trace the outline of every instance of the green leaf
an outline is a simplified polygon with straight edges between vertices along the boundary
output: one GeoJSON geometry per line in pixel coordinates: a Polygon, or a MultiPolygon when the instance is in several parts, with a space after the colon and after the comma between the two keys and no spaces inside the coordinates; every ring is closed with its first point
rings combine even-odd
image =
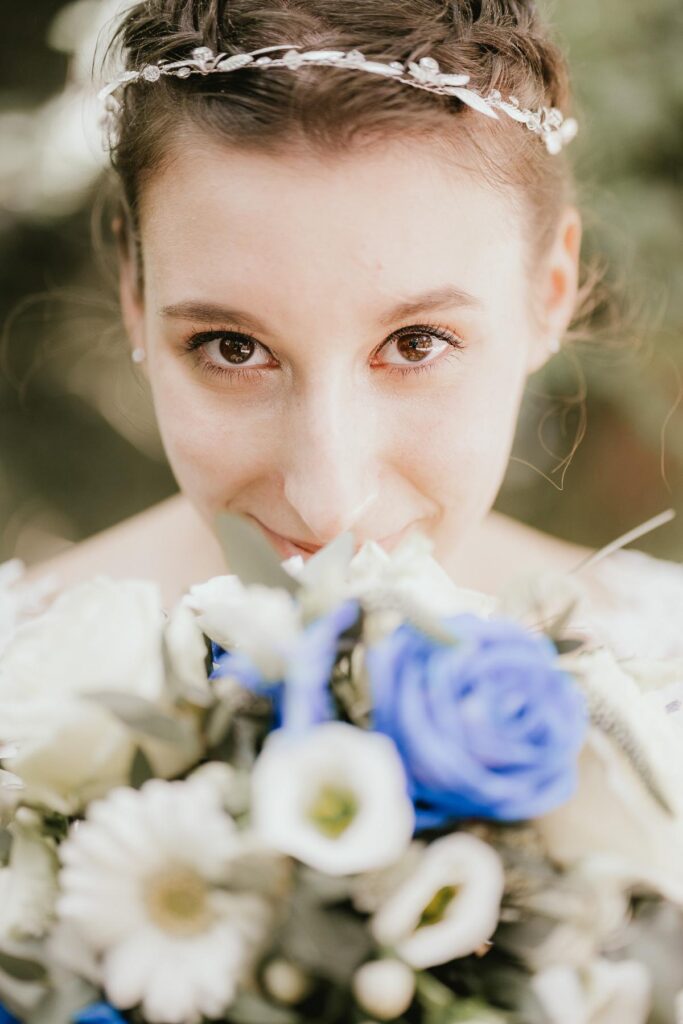
{"type": "Polygon", "coordinates": [[[262,531],[245,517],[222,511],[215,519],[215,533],[222,547],[230,573],[237,575],[245,585],[254,584],[281,588],[295,595],[300,589],[299,583],[282,568],[279,553],[270,545],[262,531]]]}
{"type": "Polygon", "coordinates": [[[98,990],[88,983],[74,976],[70,976],[63,984],[49,992],[28,1015],[25,1020],[26,1024],[64,1024],[72,1019],[74,1014],[96,1000],[98,996],[98,990]]]}
{"type": "Polygon", "coordinates": [[[147,781],[154,777],[154,771],[150,762],[146,754],[140,747],[136,747],[134,755],[132,760],[129,780],[132,787],[138,789],[147,781]]]}
{"type": "Polygon", "coordinates": [[[418,1000],[424,1011],[424,1024],[478,1024],[505,1024],[510,1019],[477,998],[459,998],[449,987],[427,972],[420,972],[416,978],[418,1000]]]}
{"type": "Polygon", "coordinates": [[[188,724],[161,713],[153,703],[136,695],[123,693],[116,691],[101,691],[83,695],[88,699],[95,701],[104,707],[130,728],[153,738],[172,743],[185,743],[192,739],[188,724]]]}
{"type": "Polygon", "coordinates": [[[337,537],[317,552],[305,563],[304,578],[306,585],[313,585],[331,575],[338,574],[345,574],[353,555],[355,544],[355,537],[351,530],[337,536],[337,537]]]}
{"type": "Polygon", "coordinates": [[[230,1024],[298,1024],[302,1018],[296,1013],[289,1009],[274,1005],[257,995],[242,993],[229,1010],[227,1020],[230,1024]]]}
{"type": "Polygon", "coordinates": [[[6,828],[0,826],[0,866],[6,865],[9,862],[13,840],[12,833],[6,828]]]}
{"type": "Polygon", "coordinates": [[[46,976],[46,970],[44,966],[35,961],[0,951],[0,969],[17,981],[26,982],[40,982],[45,980],[46,976]]]}
{"type": "Polygon", "coordinates": [[[288,919],[284,922],[277,940],[288,957],[309,973],[326,978],[345,986],[349,984],[353,972],[372,952],[374,945],[366,925],[359,917],[348,910],[320,906],[318,893],[308,893],[305,888],[299,888],[290,901],[288,919]]]}

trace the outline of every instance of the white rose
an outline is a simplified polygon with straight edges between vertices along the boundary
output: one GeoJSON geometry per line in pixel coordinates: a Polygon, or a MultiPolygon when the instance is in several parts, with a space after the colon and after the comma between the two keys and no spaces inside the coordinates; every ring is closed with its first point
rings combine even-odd
{"type": "Polygon", "coordinates": [[[651,1000],[651,981],[647,970],[642,963],[634,961],[613,962],[599,958],[581,970],[563,966],[551,967],[533,977],[532,987],[551,1024],[645,1024],[649,1017],[651,1000]]]}
{"type": "Polygon", "coordinates": [[[209,638],[224,648],[233,648],[248,657],[260,671],[265,679],[274,682],[283,678],[287,662],[302,628],[301,613],[292,596],[284,589],[267,587],[256,584],[245,586],[236,575],[216,577],[203,584],[193,586],[183,600],[197,617],[198,624],[209,638]]]}
{"type": "Polygon", "coordinates": [[[423,969],[469,955],[484,945],[496,929],[505,882],[503,865],[499,856],[493,848],[473,835],[463,832],[445,836],[427,846],[415,870],[382,905],[371,921],[372,934],[380,945],[392,948],[396,954],[416,969],[423,969]]]}
{"type": "Polygon", "coordinates": [[[576,670],[582,674],[589,697],[603,721],[616,723],[620,733],[637,753],[637,757],[672,811],[668,813],[646,785],[641,772],[637,771],[615,740],[596,728],[591,729],[579,760],[579,783],[574,797],[555,811],[539,819],[536,824],[552,857],[565,866],[599,855],[632,882],[643,881],[678,903],[683,902],[683,793],[678,781],[683,777],[683,747],[676,724],[642,691],[607,650],[601,649],[583,655],[573,661],[576,670]]]}
{"type": "Polygon", "coordinates": [[[188,728],[188,745],[148,739],[130,729],[104,707],[87,695],[105,691],[152,701],[163,708],[165,696],[165,676],[161,645],[164,617],[158,586],[150,582],[132,581],[118,582],[102,577],[64,591],[43,615],[19,627],[0,658],[0,742],[16,742],[19,752],[6,765],[24,781],[24,800],[42,803],[62,813],[73,813],[92,799],[127,781],[136,745],[141,745],[160,774],[174,774],[198,755],[188,728]]]}

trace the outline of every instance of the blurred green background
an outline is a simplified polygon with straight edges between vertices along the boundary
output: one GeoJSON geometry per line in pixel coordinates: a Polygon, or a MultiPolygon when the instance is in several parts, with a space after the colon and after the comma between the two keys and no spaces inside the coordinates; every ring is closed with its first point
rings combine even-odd
{"type": "MultiPolygon", "coordinates": [[[[558,355],[532,380],[498,508],[555,535],[596,547],[670,506],[678,517],[637,544],[660,557],[683,560],[683,275],[681,162],[683,109],[682,14],[678,0],[547,0],[543,4],[570,59],[582,130],[571,148],[585,223],[585,254],[605,254],[611,278],[638,310],[603,343],[575,347],[574,356],[558,355]],[[586,435],[568,463],[565,458],[572,448],[584,414],[586,435]],[[572,401],[586,386],[585,402],[572,401]]],[[[101,24],[121,7],[121,0],[32,0],[4,5],[0,63],[0,323],[4,327],[0,368],[0,561],[16,555],[31,564],[170,495],[176,490],[159,442],[144,385],[128,359],[118,319],[112,268],[94,256],[90,232],[101,190],[101,165],[93,108],[83,112],[92,49],[101,24]]]]}

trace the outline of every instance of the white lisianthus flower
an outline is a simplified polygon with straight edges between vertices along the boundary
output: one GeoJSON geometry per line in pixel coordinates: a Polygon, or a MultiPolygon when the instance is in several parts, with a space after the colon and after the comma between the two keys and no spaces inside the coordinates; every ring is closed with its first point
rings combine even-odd
{"type": "Polygon", "coordinates": [[[424,969],[468,955],[481,948],[490,938],[497,926],[505,881],[502,860],[493,848],[473,835],[462,832],[445,836],[427,846],[415,871],[388,898],[371,920],[371,932],[380,945],[392,948],[399,957],[416,969],[424,969]]]}
{"type": "Polygon", "coordinates": [[[242,855],[242,839],[233,822],[222,809],[216,786],[152,779],[139,790],[120,788],[90,806],[86,821],[74,827],[60,849],[63,866],[57,909],[59,921],[72,929],[77,939],[99,957],[102,986],[111,1004],[125,1010],[141,1004],[144,1019],[152,1024],[190,1024],[203,1018],[220,1018],[229,1006],[272,922],[268,902],[257,894],[231,886],[232,868],[242,855]]]}
{"type": "Polygon", "coordinates": [[[274,682],[283,679],[288,659],[293,650],[302,628],[301,613],[295,601],[286,590],[257,584],[245,586],[237,576],[229,575],[214,578],[205,583],[193,586],[182,600],[194,613],[203,632],[212,640],[224,648],[237,650],[249,658],[262,674],[265,680],[274,682]]]}
{"type": "Polygon", "coordinates": [[[20,777],[26,788],[24,799],[42,803],[64,814],[76,812],[90,800],[127,781],[136,743],[142,745],[158,774],[174,775],[198,756],[193,732],[193,721],[187,720],[188,744],[167,743],[135,734],[106,708],[87,696],[102,691],[150,700],[165,711],[165,675],[161,645],[164,618],[159,587],[148,581],[116,581],[102,577],[64,591],[44,614],[19,626],[0,658],[0,743],[15,742],[19,752],[5,765],[20,777]]]}
{"type": "Polygon", "coordinates": [[[278,730],[270,734],[254,767],[252,778],[252,817],[254,827],[265,843],[326,874],[335,875],[351,874],[376,869],[398,860],[409,844],[414,828],[414,810],[407,793],[407,783],[402,763],[393,742],[383,735],[367,732],[345,723],[336,721],[324,723],[296,736],[278,730]]]}
{"type": "Polygon", "coordinates": [[[22,827],[15,820],[8,829],[13,839],[8,864],[0,869],[0,945],[7,942],[42,937],[52,916],[57,890],[57,877],[58,861],[53,847],[33,831],[22,827]]]}
{"type": "Polygon", "coordinates": [[[575,795],[560,808],[535,822],[551,857],[566,867],[599,855],[633,883],[641,880],[677,903],[683,903],[683,791],[677,781],[683,777],[683,745],[675,722],[652,697],[652,692],[643,693],[629,673],[605,648],[581,654],[567,666],[583,676],[584,686],[604,727],[609,728],[611,722],[619,742],[601,729],[593,728],[579,758],[579,783],[575,795]],[[652,787],[667,801],[668,811],[655,796],[652,787]],[[632,757],[626,756],[622,744],[632,751],[632,757]]]}
{"type": "Polygon", "coordinates": [[[651,997],[651,980],[646,967],[638,961],[613,962],[599,958],[580,970],[565,966],[550,967],[534,976],[531,986],[543,1009],[550,1024],[645,1024],[650,1017],[651,997]]]}

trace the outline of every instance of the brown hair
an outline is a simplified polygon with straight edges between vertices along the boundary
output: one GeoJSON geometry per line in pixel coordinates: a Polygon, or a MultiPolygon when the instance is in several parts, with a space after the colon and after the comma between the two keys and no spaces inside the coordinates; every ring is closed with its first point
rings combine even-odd
{"type": "MultiPolygon", "coordinates": [[[[352,145],[394,136],[435,142],[453,162],[471,166],[493,186],[513,195],[525,217],[529,274],[537,267],[554,235],[562,207],[574,198],[574,181],[567,153],[551,156],[538,136],[504,115],[494,122],[454,98],[435,95],[381,78],[343,69],[309,67],[298,71],[249,69],[182,80],[165,77],[150,86],[142,82],[126,88],[112,163],[119,180],[124,228],[137,239],[139,200],[145,179],[171,158],[184,133],[198,129],[238,147],[269,152],[300,147],[326,157],[346,153],[352,145]]],[[[143,0],[126,13],[115,39],[130,70],[164,59],[183,59],[199,44],[229,54],[292,42],[308,48],[360,49],[368,58],[407,61],[429,55],[437,59],[442,70],[467,73],[478,92],[498,89],[504,97],[515,95],[524,108],[559,107],[567,117],[572,110],[567,63],[531,0],[162,0],[143,0]]],[[[579,317],[588,314],[598,275],[586,267],[576,310],[579,317]]]]}

